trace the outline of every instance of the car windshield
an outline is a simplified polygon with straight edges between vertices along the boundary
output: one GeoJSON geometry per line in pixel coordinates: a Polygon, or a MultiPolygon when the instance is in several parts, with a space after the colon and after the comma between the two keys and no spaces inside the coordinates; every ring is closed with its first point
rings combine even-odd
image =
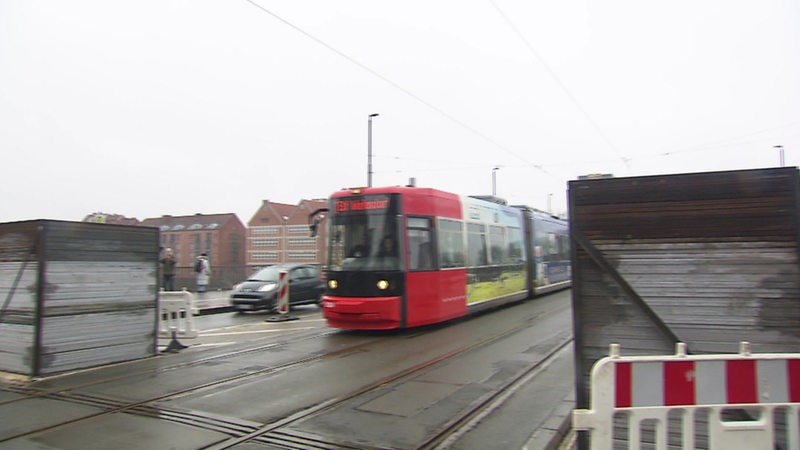
{"type": "Polygon", "coordinates": [[[252,281],[273,282],[277,283],[279,280],[279,273],[282,271],[288,271],[288,269],[283,267],[270,266],[260,270],[255,273],[249,277],[247,281],[252,281]]]}

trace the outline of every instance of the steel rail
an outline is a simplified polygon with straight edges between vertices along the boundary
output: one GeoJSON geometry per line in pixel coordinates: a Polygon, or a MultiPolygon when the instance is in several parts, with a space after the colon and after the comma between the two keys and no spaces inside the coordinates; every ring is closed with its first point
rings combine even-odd
{"type": "MultiPolygon", "coordinates": [[[[246,435],[232,438],[226,441],[204,448],[204,450],[225,450],[250,441],[265,443],[279,442],[284,448],[304,449],[309,447],[304,446],[292,447],[289,439],[280,436],[287,436],[297,440],[298,434],[282,430],[289,426],[323,413],[363,396],[368,396],[390,384],[418,374],[435,365],[480,349],[529,328],[532,322],[541,319],[542,314],[534,314],[515,326],[479,340],[471,344],[463,346],[383,378],[349,394],[303,410],[281,420],[270,423],[246,435]]],[[[556,354],[567,346],[573,340],[569,339],[547,354],[543,360],[538,362],[503,388],[501,392],[486,397],[476,406],[446,425],[443,429],[427,441],[421,444],[421,449],[427,449],[450,436],[461,425],[485,408],[489,402],[496,399],[505,391],[512,388],[515,382],[521,384],[523,378],[540,368],[556,354]]],[[[324,441],[325,446],[320,439],[320,449],[351,449],[372,450],[363,443],[334,442],[324,441]]]]}
{"type": "MultiPolygon", "coordinates": [[[[289,425],[322,413],[359,397],[374,392],[388,384],[419,373],[434,365],[486,346],[530,327],[530,323],[540,319],[543,314],[533,314],[517,325],[414,365],[396,372],[348,394],[305,409],[283,419],[265,425],[246,421],[233,421],[229,418],[221,419],[193,412],[186,412],[163,407],[157,403],[245,380],[274,374],[313,362],[357,352],[375,344],[376,339],[326,353],[294,359],[281,364],[188,387],[145,399],[127,402],[76,391],[92,386],[139,376],[176,370],[274,348],[290,341],[292,334],[283,335],[282,341],[224,353],[189,361],[183,361],[172,365],[127,372],[118,376],[95,381],[47,389],[4,387],[7,390],[23,394],[23,398],[4,401],[0,405],[33,398],[49,398],[98,407],[100,411],[60,423],[29,430],[0,438],[0,443],[65,427],[104,416],[121,413],[131,413],[191,425],[199,428],[221,432],[233,437],[206,448],[210,450],[226,449],[250,441],[267,442],[301,440],[297,447],[286,448],[309,448],[308,437],[300,437],[281,430],[289,425]]],[[[321,438],[313,448],[364,448],[363,442],[357,445],[340,442],[329,442],[321,438]]],[[[314,339],[339,332],[328,330],[309,334],[302,339],[314,339]]],[[[430,332],[429,328],[395,337],[403,339],[430,332]]],[[[447,429],[452,430],[469,418],[466,416],[454,422],[447,429]]],[[[492,396],[481,403],[485,405],[497,396],[492,396]]],[[[440,438],[434,437],[428,442],[440,442],[440,438]]]]}

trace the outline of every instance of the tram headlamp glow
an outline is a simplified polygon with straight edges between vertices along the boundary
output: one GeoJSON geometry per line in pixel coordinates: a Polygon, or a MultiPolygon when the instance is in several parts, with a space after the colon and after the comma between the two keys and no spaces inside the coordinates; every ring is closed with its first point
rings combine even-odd
{"type": "Polygon", "coordinates": [[[389,282],[386,280],[379,280],[377,283],[377,288],[380,290],[384,290],[388,289],[389,285],[389,282]]]}
{"type": "Polygon", "coordinates": [[[328,281],[328,287],[331,289],[337,289],[338,287],[338,281],[333,279],[329,280],[328,281]]]}

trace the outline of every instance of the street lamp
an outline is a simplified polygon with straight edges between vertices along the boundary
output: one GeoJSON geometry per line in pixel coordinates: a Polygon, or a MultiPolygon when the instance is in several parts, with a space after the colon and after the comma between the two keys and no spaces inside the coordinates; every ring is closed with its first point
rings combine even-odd
{"type": "Polygon", "coordinates": [[[495,196],[496,196],[496,171],[499,170],[499,167],[494,167],[492,170],[492,195],[495,196]]]}
{"type": "Polygon", "coordinates": [[[372,187],[372,126],[372,118],[380,115],[377,113],[373,113],[368,116],[368,187],[372,187]]]}
{"type": "Polygon", "coordinates": [[[785,167],[784,150],[782,145],[777,145],[773,147],[779,150],[779,155],[780,167],[785,167]]]}

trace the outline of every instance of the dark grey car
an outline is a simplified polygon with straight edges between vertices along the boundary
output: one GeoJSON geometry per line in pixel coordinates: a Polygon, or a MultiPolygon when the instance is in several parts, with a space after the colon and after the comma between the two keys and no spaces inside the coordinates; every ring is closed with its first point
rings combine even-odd
{"type": "Polygon", "coordinates": [[[234,291],[231,296],[231,304],[237,312],[265,310],[271,311],[276,309],[278,304],[278,284],[280,271],[287,271],[289,290],[289,306],[308,304],[319,304],[324,290],[324,282],[321,277],[320,271],[315,266],[304,264],[287,264],[269,266],[256,272],[246,280],[234,287],[234,291]]]}

